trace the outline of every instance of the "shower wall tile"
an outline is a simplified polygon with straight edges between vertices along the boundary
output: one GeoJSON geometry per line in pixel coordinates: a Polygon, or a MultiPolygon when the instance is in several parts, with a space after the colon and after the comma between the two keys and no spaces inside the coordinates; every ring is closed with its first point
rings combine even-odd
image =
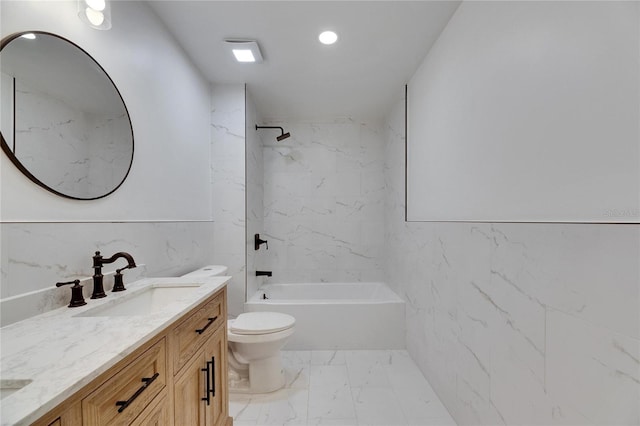
{"type": "Polygon", "coordinates": [[[385,132],[384,197],[385,218],[383,264],[386,280],[406,302],[406,341],[408,350],[458,424],[464,425],[529,424],[559,425],[580,424],[638,424],[640,420],[640,341],[638,336],[640,324],[640,225],[490,223],[404,223],[404,104],[399,102],[387,119],[385,132]]]}
{"type": "Polygon", "coordinates": [[[383,281],[383,265],[381,260],[384,242],[384,215],[385,185],[383,169],[384,163],[384,144],[383,133],[378,123],[359,121],[349,118],[322,122],[280,122],[267,124],[284,127],[293,136],[281,142],[265,138],[263,150],[264,166],[264,228],[270,240],[270,250],[266,254],[268,269],[274,271],[272,282],[363,281],[383,281]]]}

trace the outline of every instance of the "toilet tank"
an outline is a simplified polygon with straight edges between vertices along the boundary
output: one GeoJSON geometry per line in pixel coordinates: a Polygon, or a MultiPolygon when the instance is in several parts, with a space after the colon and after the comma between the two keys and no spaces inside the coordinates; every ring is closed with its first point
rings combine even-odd
{"type": "Polygon", "coordinates": [[[225,274],[228,270],[227,266],[221,265],[208,265],[181,276],[184,277],[191,277],[195,278],[202,277],[207,277],[220,276],[225,274]]]}

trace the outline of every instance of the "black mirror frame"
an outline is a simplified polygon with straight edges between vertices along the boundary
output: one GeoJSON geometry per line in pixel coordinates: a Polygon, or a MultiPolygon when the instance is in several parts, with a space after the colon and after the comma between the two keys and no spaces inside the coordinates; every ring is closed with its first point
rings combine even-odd
{"type": "MultiPolygon", "coordinates": [[[[87,201],[100,199],[108,196],[120,188],[128,176],[132,167],[135,147],[135,142],[131,118],[125,102],[119,90],[105,69],[87,52],[75,43],[59,35],[50,32],[34,30],[35,31],[25,31],[12,34],[2,39],[0,43],[0,54],[5,46],[15,39],[25,34],[29,33],[46,35],[58,38],[68,43],[78,49],[94,62],[109,80],[120,98],[124,107],[131,132],[131,156],[127,171],[120,182],[110,191],[102,195],[89,198],[82,198],[62,193],[52,188],[34,176],[16,157],[6,141],[0,130],[0,138],[2,149],[16,167],[27,177],[34,183],[48,191],[59,196],[69,199],[87,201]]],[[[15,112],[14,110],[13,118],[15,123],[15,112]]],[[[15,124],[14,126],[14,140],[15,138],[15,124]]]]}

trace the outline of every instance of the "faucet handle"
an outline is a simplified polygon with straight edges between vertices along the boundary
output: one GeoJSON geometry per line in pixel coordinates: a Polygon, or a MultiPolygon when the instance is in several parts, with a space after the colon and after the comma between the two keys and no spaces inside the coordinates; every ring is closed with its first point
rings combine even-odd
{"type": "Polygon", "coordinates": [[[123,283],[123,276],[121,272],[122,271],[130,268],[130,265],[128,265],[122,268],[116,269],[114,277],[114,285],[112,291],[113,292],[118,292],[126,290],[126,289],[123,283]]]}
{"type": "Polygon", "coordinates": [[[76,307],[86,305],[86,303],[83,296],[82,285],[80,285],[80,280],[77,279],[72,281],[66,282],[60,282],[56,283],[56,287],[61,287],[65,285],[75,284],[71,287],[72,293],[72,297],[68,306],[69,308],[76,307]]]}

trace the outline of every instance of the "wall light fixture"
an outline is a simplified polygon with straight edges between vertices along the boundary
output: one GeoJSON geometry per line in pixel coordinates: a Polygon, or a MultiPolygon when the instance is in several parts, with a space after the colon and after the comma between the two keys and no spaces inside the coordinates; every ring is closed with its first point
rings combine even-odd
{"type": "Polygon", "coordinates": [[[109,0],[77,0],[78,16],[84,23],[95,29],[102,30],[108,30],[112,27],[111,20],[111,7],[109,0]]]}

